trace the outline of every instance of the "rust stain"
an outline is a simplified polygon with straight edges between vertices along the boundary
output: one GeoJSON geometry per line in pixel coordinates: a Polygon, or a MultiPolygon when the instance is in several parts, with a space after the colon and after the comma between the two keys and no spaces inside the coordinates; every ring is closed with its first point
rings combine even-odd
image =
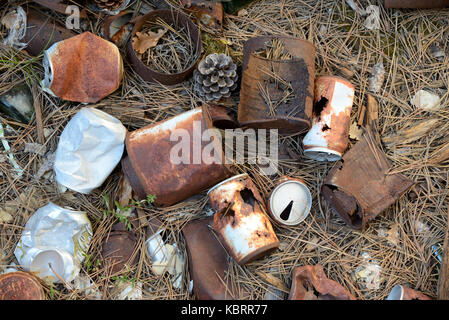
{"type": "Polygon", "coordinates": [[[0,276],[0,300],[45,300],[45,295],[42,287],[36,277],[28,273],[19,271],[5,274],[0,276]]]}
{"type": "Polygon", "coordinates": [[[377,146],[374,139],[370,133],[365,131],[360,141],[356,143],[354,147],[345,154],[342,161],[338,162],[335,167],[331,170],[324,182],[321,191],[323,196],[346,223],[354,229],[364,229],[366,225],[378,215],[398,200],[398,198],[410,188],[414,183],[401,174],[388,174],[391,164],[388,160],[383,152],[377,146]]]}
{"type": "Polygon", "coordinates": [[[134,251],[136,250],[137,242],[137,238],[135,233],[129,231],[123,230],[113,230],[103,239],[102,248],[102,252],[103,262],[108,270],[109,274],[114,274],[124,269],[126,264],[132,267],[137,263],[137,255],[133,256],[134,251]]]}
{"type": "Polygon", "coordinates": [[[118,48],[114,44],[88,32],[79,35],[58,43],[54,51],[49,52],[49,59],[52,65],[53,81],[51,82],[50,89],[54,94],[62,99],[72,101],[88,103],[95,103],[113,92],[119,87],[123,74],[123,62],[118,48]]]}
{"type": "Polygon", "coordinates": [[[325,274],[321,265],[306,265],[308,266],[295,267],[292,271],[292,283],[289,296],[289,300],[356,300],[352,294],[338,283],[328,278],[325,274]]]}
{"type": "MultiPolygon", "coordinates": [[[[169,206],[196,194],[226,178],[231,174],[224,162],[222,146],[216,143],[214,156],[217,157],[221,154],[222,161],[216,157],[215,163],[207,164],[202,161],[198,164],[194,164],[193,151],[189,153],[190,164],[174,164],[170,159],[170,153],[172,149],[180,141],[170,141],[170,136],[174,129],[184,129],[190,134],[190,150],[194,151],[193,140],[194,123],[201,123],[201,134],[207,129],[212,128],[212,123],[206,119],[206,110],[210,107],[204,106],[151,125],[129,133],[125,141],[128,157],[123,160],[123,169],[133,188],[140,198],[145,198],[147,194],[156,195],[155,204],[161,206],[169,206]]],[[[211,143],[210,141],[201,141],[201,151],[207,145],[211,143]]]]}
{"type": "Polygon", "coordinates": [[[242,126],[257,128],[276,128],[281,133],[299,133],[307,131],[310,127],[310,119],[312,115],[315,70],[314,66],[315,60],[315,46],[310,42],[291,37],[277,36],[263,36],[250,39],[244,44],[243,53],[244,57],[242,69],[243,71],[239,105],[238,110],[238,119],[242,126]],[[282,39],[287,50],[294,56],[293,60],[280,61],[270,60],[254,55],[255,51],[265,47],[265,43],[273,38],[282,39]],[[291,85],[292,95],[289,101],[281,103],[273,112],[260,92],[260,86],[265,87],[272,101],[282,96],[287,88],[273,85],[273,73],[291,85]]]}

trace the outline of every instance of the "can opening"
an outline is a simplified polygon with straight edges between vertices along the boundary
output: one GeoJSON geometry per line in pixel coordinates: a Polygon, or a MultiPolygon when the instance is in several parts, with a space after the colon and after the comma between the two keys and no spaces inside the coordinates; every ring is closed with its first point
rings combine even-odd
{"type": "Polygon", "coordinates": [[[291,212],[294,201],[292,199],[290,202],[282,212],[279,217],[285,221],[287,221],[289,219],[291,212]]]}

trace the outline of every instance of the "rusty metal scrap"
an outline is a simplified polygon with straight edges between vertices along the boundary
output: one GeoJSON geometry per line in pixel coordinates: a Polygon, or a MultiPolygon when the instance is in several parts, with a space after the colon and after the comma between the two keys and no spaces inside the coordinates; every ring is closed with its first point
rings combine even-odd
{"type": "MultiPolygon", "coordinates": [[[[203,163],[194,163],[192,154],[189,155],[190,164],[174,164],[170,159],[170,154],[172,147],[180,142],[170,140],[171,133],[176,129],[185,129],[193,137],[194,128],[196,124],[201,123],[201,134],[206,130],[213,127],[213,120],[208,117],[210,107],[205,105],[201,108],[197,108],[160,122],[145,127],[128,134],[125,142],[128,155],[122,162],[122,167],[134,190],[140,198],[145,198],[147,194],[156,195],[155,205],[162,206],[169,206],[196,194],[226,178],[231,174],[224,162],[219,159],[209,164],[203,163]]],[[[221,145],[215,144],[215,156],[222,154],[221,159],[225,159],[221,145]]],[[[201,149],[211,142],[201,141],[201,149]]],[[[190,150],[193,150],[194,139],[190,139],[190,150]]]]}
{"type": "Polygon", "coordinates": [[[224,246],[229,254],[233,257],[238,264],[243,265],[256,259],[266,254],[273,249],[279,247],[279,241],[268,218],[265,213],[266,209],[262,197],[254,184],[247,174],[243,174],[232,177],[220,183],[210,190],[208,194],[211,205],[215,213],[212,228],[217,234],[220,241],[224,246]]]}
{"type": "Polygon", "coordinates": [[[354,296],[350,292],[335,281],[328,278],[325,274],[321,265],[306,265],[308,266],[295,267],[292,271],[292,282],[289,296],[289,300],[356,300],[354,296]]]}
{"type": "Polygon", "coordinates": [[[129,41],[127,47],[127,56],[134,71],[142,77],[145,81],[152,82],[158,82],[165,85],[173,85],[182,82],[191,76],[201,55],[202,47],[202,41],[200,32],[197,26],[184,14],[176,11],[166,10],[155,10],[137,19],[131,34],[131,38],[137,34],[145,23],[155,22],[157,19],[161,19],[177,28],[185,27],[188,31],[195,50],[195,58],[192,64],[185,70],[181,72],[173,74],[161,73],[153,70],[141,61],[138,56],[133,47],[132,40],[129,41]]]}
{"type": "Polygon", "coordinates": [[[386,8],[419,8],[423,9],[428,8],[442,8],[449,7],[449,0],[385,0],[385,4],[386,8]]]}
{"type": "Polygon", "coordinates": [[[343,156],[343,160],[335,165],[325,180],[321,190],[322,195],[345,222],[354,229],[362,229],[372,220],[390,206],[397,201],[399,197],[409,189],[414,183],[410,180],[400,174],[388,174],[391,164],[385,154],[380,150],[371,134],[367,130],[359,141],[343,156]]]}
{"type": "Polygon", "coordinates": [[[236,299],[235,292],[232,291],[230,280],[225,274],[229,267],[228,256],[226,252],[216,237],[210,229],[213,222],[213,217],[208,217],[204,219],[194,220],[186,224],[182,231],[184,237],[186,241],[186,246],[188,255],[190,276],[193,281],[193,290],[198,300],[223,300],[236,299]]]}
{"type": "Polygon", "coordinates": [[[242,126],[246,126],[254,128],[279,129],[279,133],[300,133],[306,131],[310,128],[310,122],[312,114],[315,70],[315,46],[310,42],[291,37],[275,36],[264,36],[253,38],[245,42],[243,49],[242,79],[238,112],[238,119],[242,126]],[[265,43],[273,39],[279,39],[292,56],[292,60],[271,60],[258,56],[254,52],[265,47],[265,43]],[[272,105],[274,101],[277,105],[274,109],[272,105]],[[268,96],[269,101],[265,100],[268,96]]]}
{"type": "Polygon", "coordinates": [[[52,18],[45,15],[33,9],[29,9],[27,15],[27,30],[23,42],[28,43],[26,50],[30,55],[37,56],[40,54],[46,49],[52,46],[53,44],[77,35],[75,33],[61,25],[52,18]]]}
{"type": "Polygon", "coordinates": [[[119,50],[116,45],[89,32],[84,33],[57,43],[49,49],[45,51],[44,60],[44,66],[47,66],[46,77],[43,82],[44,89],[54,95],[64,100],[88,103],[95,103],[102,99],[116,90],[120,85],[123,74],[123,62],[119,50]]]}
{"type": "Polygon", "coordinates": [[[0,275],[0,300],[45,300],[45,296],[43,288],[36,277],[30,273],[18,271],[19,272],[13,272],[0,275]]]}
{"type": "Polygon", "coordinates": [[[386,300],[432,300],[431,298],[424,294],[418,291],[412,289],[404,285],[396,285],[391,291],[389,295],[386,300]]]}
{"type": "Polygon", "coordinates": [[[103,26],[103,32],[104,36],[107,40],[111,41],[120,47],[124,46],[129,37],[134,26],[133,25],[131,20],[133,13],[129,11],[125,11],[113,16],[108,16],[105,20],[103,26]]]}
{"type": "Polygon", "coordinates": [[[204,25],[208,27],[213,29],[222,30],[223,18],[223,3],[216,1],[190,0],[182,0],[182,5],[185,12],[189,13],[193,13],[196,19],[204,25]]]}

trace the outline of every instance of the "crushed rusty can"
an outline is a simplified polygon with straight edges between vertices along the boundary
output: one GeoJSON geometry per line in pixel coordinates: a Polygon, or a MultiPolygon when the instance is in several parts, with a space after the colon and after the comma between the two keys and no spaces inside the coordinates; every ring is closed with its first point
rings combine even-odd
{"type": "Polygon", "coordinates": [[[305,265],[307,266],[295,267],[292,271],[292,282],[289,296],[289,300],[356,300],[354,296],[345,288],[335,281],[328,278],[324,272],[322,265],[305,265]]]}
{"type": "MultiPolygon", "coordinates": [[[[193,109],[175,116],[129,133],[125,141],[128,156],[122,160],[122,168],[136,194],[142,199],[149,194],[157,196],[153,204],[159,206],[169,206],[186,199],[210,187],[232,175],[225,163],[222,145],[213,138],[211,142],[201,139],[206,130],[212,129],[214,124],[208,106],[204,105],[202,107],[193,109]],[[179,143],[177,133],[183,133],[188,140],[185,146],[190,151],[185,158],[172,161],[172,154],[175,147],[184,141],[183,137],[179,143]],[[203,150],[208,146],[213,148],[212,156],[206,160],[195,156],[199,149],[203,150]]],[[[220,112],[221,116],[226,115],[220,112]]]]}
{"type": "Polygon", "coordinates": [[[388,8],[412,8],[416,9],[437,8],[442,8],[449,7],[449,0],[385,0],[385,7],[388,8]]]}
{"type": "Polygon", "coordinates": [[[43,288],[37,278],[30,273],[18,271],[19,272],[13,272],[0,275],[0,300],[45,300],[45,296],[43,288]]]}
{"type": "Polygon", "coordinates": [[[367,224],[386,209],[397,201],[401,195],[407,191],[415,183],[401,174],[388,174],[391,164],[384,153],[377,145],[374,138],[369,131],[365,131],[360,140],[346,153],[341,161],[337,163],[329,173],[321,188],[321,193],[326,200],[344,221],[351,227],[359,230],[364,229],[367,224]]]}
{"type": "Polygon", "coordinates": [[[240,100],[238,108],[238,120],[241,125],[253,128],[270,129],[278,129],[280,134],[293,134],[305,132],[309,129],[312,112],[315,71],[315,47],[311,42],[291,37],[281,36],[264,36],[251,39],[245,42],[243,49],[242,79],[241,83],[240,100]],[[266,42],[276,38],[283,42],[286,49],[293,57],[289,60],[273,60],[256,55],[255,51],[264,48],[266,42]],[[270,97],[270,102],[266,101],[265,96],[270,97]],[[289,96],[284,95],[289,90],[289,96]],[[276,107],[272,106],[276,101],[276,107]]]}
{"type": "Polygon", "coordinates": [[[265,213],[266,211],[265,205],[261,196],[255,185],[247,174],[240,174],[223,181],[209,190],[208,194],[211,205],[215,213],[212,228],[217,234],[220,241],[229,253],[239,265],[243,265],[252,261],[266,254],[273,249],[279,247],[279,241],[268,218],[265,213]]]}
{"type": "Polygon", "coordinates": [[[348,145],[349,139],[349,132],[352,106],[354,100],[355,88],[350,82],[342,78],[333,76],[321,76],[316,78],[315,85],[314,103],[312,125],[310,130],[303,139],[304,151],[305,156],[320,161],[335,161],[340,160],[348,145]]]}
{"type": "Polygon", "coordinates": [[[309,214],[312,204],[312,197],[310,191],[304,182],[300,179],[284,176],[279,179],[277,184],[269,196],[268,205],[269,212],[272,218],[279,224],[287,226],[294,226],[300,224],[309,214]]]}
{"type": "Polygon", "coordinates": [[[404,285],[397,285],[395,286],[394,286],[386,300],[432,300],[431,298],[424,294],[418,291],[412,289],[404,285]]]}

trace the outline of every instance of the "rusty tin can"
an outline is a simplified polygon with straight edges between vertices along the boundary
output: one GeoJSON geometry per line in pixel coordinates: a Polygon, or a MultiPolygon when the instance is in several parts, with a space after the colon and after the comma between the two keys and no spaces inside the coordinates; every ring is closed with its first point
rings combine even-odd
{"type": "Polygon", "coordinates": [[[36,277],[31,274],[26,272],[22,272],[18,271],[18,272],[7,273],[0,276],[0,300],[45,300],[45,296],[43,288],[36,277]]]}
{"type": "Polygon", "coordinates": [[[222,146],[215,138],[212,142],[202,141],[201,137],[206,130],[213,128],[213,122],[210,116],[208,105],[179,114],[176,116],[129,133],[125,141],[128,156],[122,160],[122,168],[133,189],[140,198],[144,198],[149,194],[156,195],[155,205],[162,206],[169,206],[186,199],[206,189],[231,175],[231,173],[225,164],[222,146]],[[170,137],[177,128],[188,134],[190,155],[187,163],[171,163],[171,153],[174,146],[179,145],[178,141],[171,141],[170,137]],[[209,163],[205,163],[202,159],[194,159],[195,149],[199,148],[202,150],[212,143],[215,151],[209,163]]]}
{"type": "Polygon", "coordinates": [[[391,164],[384,153],[380,150],[371,134],[367,130],[362,136],[361,140],[356,143],[344,156],[341,162],[338,162],[329,173],[322,186],[321,193],[326,200],[345,222],[353,228],[361,230],[372,220],[390,206],[397,201],[399,197],[409,189],[414,183],[401,174],[388,174],[391,164]]]}
{"type": "Polygon", "coordinates": [[[256,259],[267,253],[271,250],[279,246],[279,241],[268,218],[265,213],[266,209],[262,197],[254,184],[247,174],[241,174],[230,178],[220,183],[209,190],[208,194],[211,205],[215,212],[212,228],[217,234],[220,241],[226,249],[229,254],[233,257],[238,264],[243,265],[256,259]]]}
{"type": "Polygon", "coordinates": [[[77,34],[63,26],[56,21],[56,20],[30,8],[27,14],[27,26],[26,33],[23,39],[23,42],[27,43],[26,51],[33,56],[38,56],[46,49],[56,43],[74,36],[77,34]]]}
{"type": "Polygon", "coordinates": [[[186,224],[182,230],[183,235],[186,241],[186,246],[188,255],[190,276],[193,280],[193,290],[198,300],[224,300],[235,299],[229,279],[225,274],[229,267],[228,256],[226,252],[210,228],[213,222],[213,217],[208,217],[203,219],[193,220],[186,224]]]}
{"type": "Polygon", "coordinates": [[[200,58],[202,49],[202,43],[201,34],[197,26],[192,22],[190,18],[181,12],[169,10],[155,10],[135,20],[135,24],[131,34],[131,38],[127,46],[127,56],[135,72],[141,76],[145,81],[152,82],[158,82],[165,85],[173,85],[182,82],[191,76],[200,58]],[[134,50],[132,42],[132,38],[142,27],[145,23],[154,22],[158,19],[161,19],[177,28],[184,27],[188,30],[192,42],[195,49],[195,58],[191,65],[181,72],[172,74],[158,72],[150,68],[141,61],[134,50]]]}
{"type": "Polygon", "coordinates": [[[312,112],[315,70],[315,47],[311,42],[291,37],[279,36],[263,36],[250,39],[245,42],[243,49],[242,80],[241,84],[240,99],[238,110],[238,120],[241,125],[254,128],[278,129],[281,134],[303,133],[310,128],[310,121],[312,112]],[[265,48],[265,43],[273,39],[279,39],[292,56],[292,60],[271,60],[256,55],[255,51],[265,48]],[[284,96],[286,91],[290,91],[290,95],[284,96]],[[265,96],[270,97],[270,102],[266,101],[265,96]],[[275,108],[271,105],[276,103],[275,108]]]}
{"type": "Polygon", "coordinates": [[[284,176],[280,178],[278,183],[269,196],[268,205],[269,213],[276,222],[282,225],[293,226],[300,224],[309,214],[312,204],[312,197],[310,191],[304,182],[300,179],[284,176]]]}
{"type": "Polygon", "coordinates": [[[417,9],[419,8],[423,9],[428,8],[442,8],[449,7],[449,0],[385,0],[385,7],[388,8],[413,8],[417,9]]]}
{"type": "Polygon", "coordinates": [[[295,267],[292,271],[292,282],[289,296],[289,300],[356,300],[354,296],[345,288],[335,281],[328,278],[324,272],[322,265],[306,265],[308,266],[295,267]]]}
{"type": "Polygon", "coordinates": [[[386,300],[432,300],[431,298],[424,294],[408,287],[403,285],[396,285],[391,291],[389,295],[386,300]]]}
{"type": "Polygon", "coordinates": [[[353,103],[355,90],[353,85],[348,81],[342,78],[333,76],[321,76],[316,78],[315,85],[314,103],[312,127],[303,140],[304,150],[305,156],[320,161],[336,161],[341,159],[342,155],[348,146],[351,110],[353,103]]]}

